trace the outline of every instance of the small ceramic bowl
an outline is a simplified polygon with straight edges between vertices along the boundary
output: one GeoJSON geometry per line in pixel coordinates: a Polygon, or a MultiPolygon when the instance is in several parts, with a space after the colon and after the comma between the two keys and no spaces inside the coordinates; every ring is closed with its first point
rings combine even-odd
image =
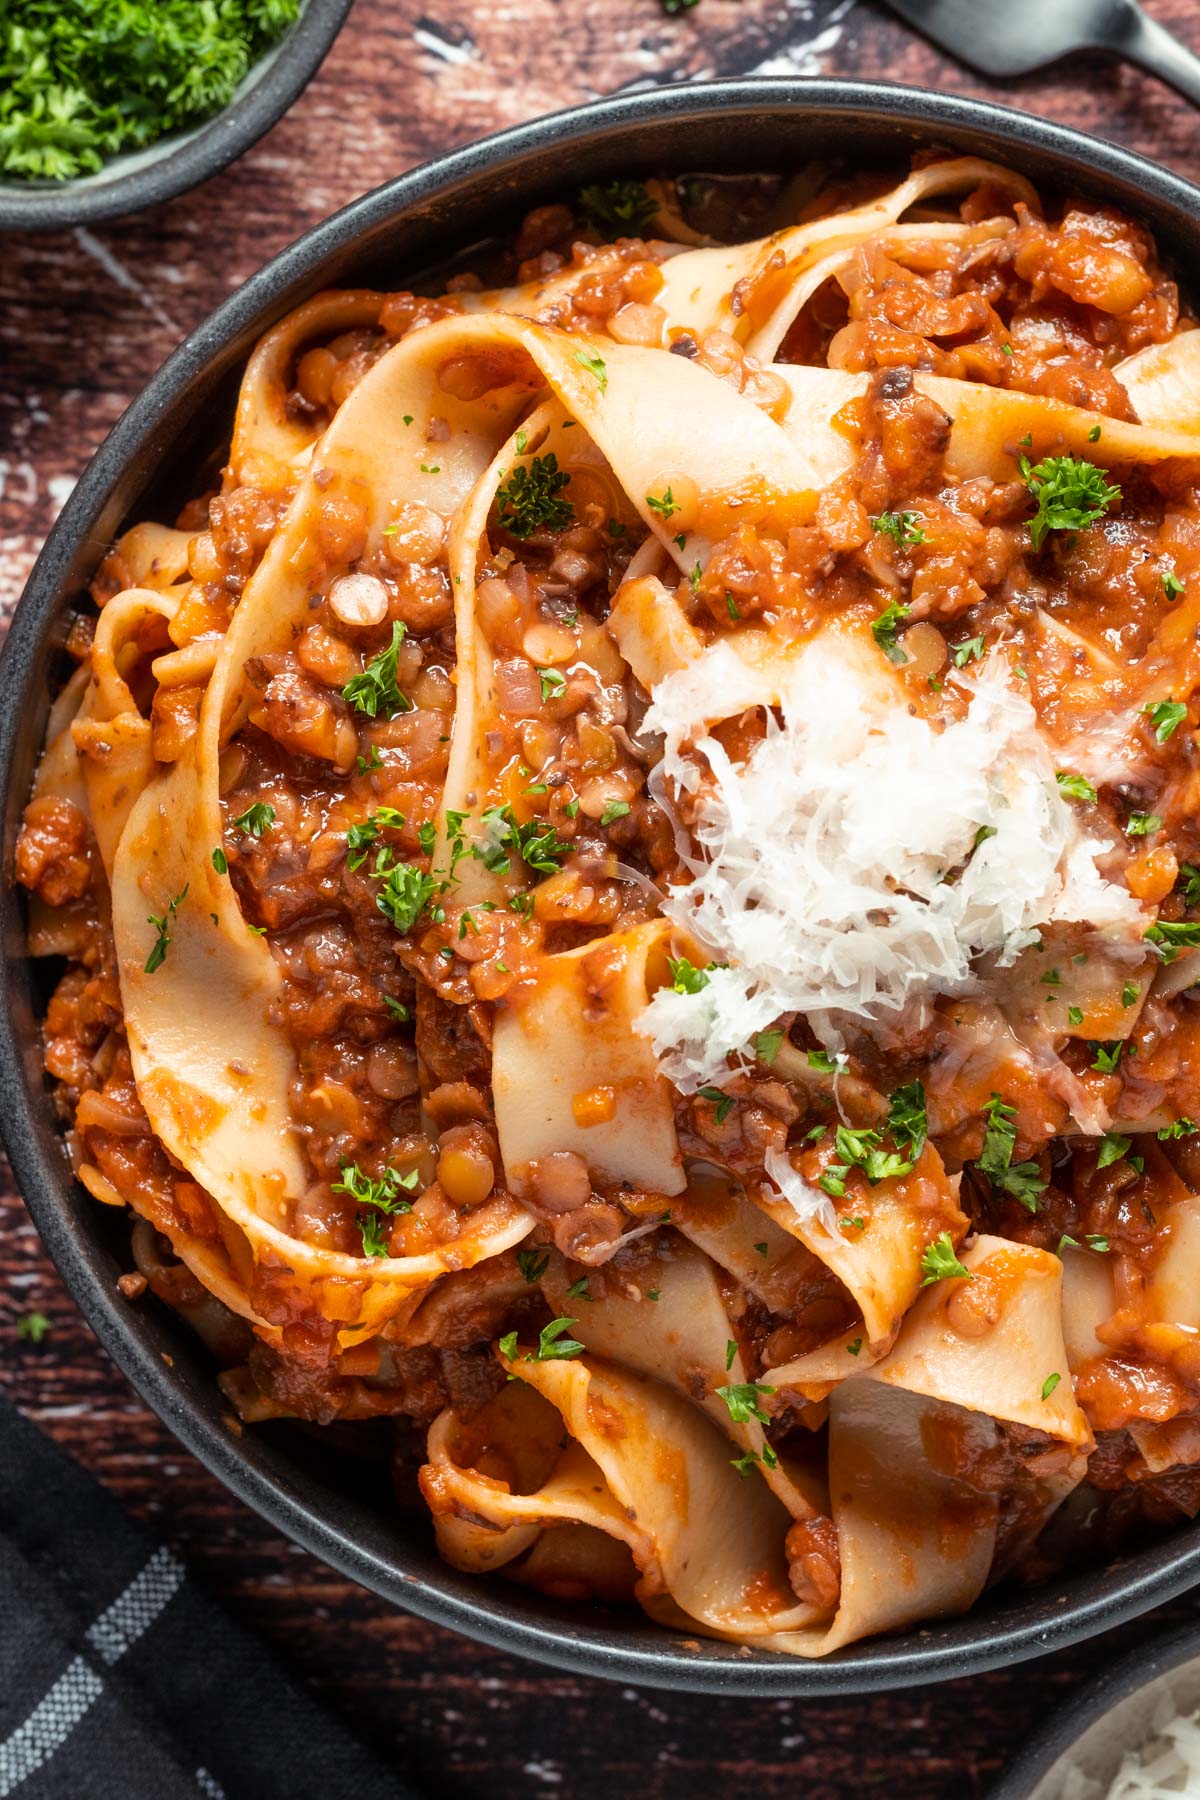
{"type": "Polygon", "coordinates": [[[296,23],[251,67],[226,107],[210,119],[184,132],[168,135],[143,149],[114,157],[99,172],[63,183],[0,180],[0,229],[56,230],[128,214],[166,201],[194,187],[232,162],[270,129],[303,91],[334,43],[352,0],[305,0],[296,23]]]}
{"type": "Polygon", "coordinates": [[[1072,1769],[1097,1783],[1099,1794],[1106,1794],[1126,1754],[1156,1735],[1162,1709],[1186,1715],[1200,1711],[1200,1628],[1189,1627],[1155,1644],[1138,1649],[1085,1687],[1022,1752],[990,1795],[988,1800],[1063,1800],[1072,1769]]]}

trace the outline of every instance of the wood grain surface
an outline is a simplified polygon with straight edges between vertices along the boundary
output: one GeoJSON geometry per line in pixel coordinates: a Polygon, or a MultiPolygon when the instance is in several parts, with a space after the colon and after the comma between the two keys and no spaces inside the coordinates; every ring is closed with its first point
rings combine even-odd
{"type": "MultiPolygon", "coordinates": [[[[1195,178],[1199,173],[1197,114],[1171,91],[1133,70],[1081,57],[1014,86],[990,86],[942,57],[869,0],[708,0],[672,19],[655,0],[464,0],[359,0],[322,71],[285,119],[238,163],[192,194],[133,219],[56,234],[6,237],[0,262],[0,615],[11,611],[45,533],[89,456],[127,403],[185,333],[269,256],[336,207],[409,166],[498,127],[623,88],[731,74],[854,74],[1000,98],[1025,110],[1094,130],[1195,178]]],[[[7,1178],[0,1193],[0,1380],[12,1399],[122,1497],[313,1688],[427,1793],[482,1800],[543,1794],[574,1800],[636,1792],[642,1800],[719,1800],[752,1793],[764,1800],[841,1800],[886,1789],[895,1800],[946,1800],[983,1795],[1012,1752],[1079,1683],[1122,1651],[1198,1613],[1189,1599],[1083,1648],[972,1680],[871,1698],[764,1702],[667,1695],[562,1676],[497,1654],[394,1611],[286,1542],[225,1493],[147,1412],[97,1346],[62,1286],[7,1178]],[[17,1321],[36,1308],[53,1320],[39,1347],[17,1339],[17,1321]]],[[[1149,0],[1149,11],[1200,51],[1198,0],[1149,0]]]]}

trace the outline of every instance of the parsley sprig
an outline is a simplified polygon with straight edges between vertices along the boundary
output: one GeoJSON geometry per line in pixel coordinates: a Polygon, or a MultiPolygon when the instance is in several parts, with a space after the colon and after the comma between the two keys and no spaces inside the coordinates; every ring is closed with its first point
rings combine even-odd
{"type": "Polygon", "coordinates": [[[397,687],[397,662],[400,645],[406,635],[403,622],[394,621],[390,644],[368,663],[365,669],[342,688],[342,696],[353,708],[371,718],[375,718],[381,713],[386,717],[413,710],[413,703],[397,687]]]}
{"type": "Polygon", "coordinates": [[[888,1117],[882,1131],[838,1125],[835,1134],[835,1149],[840,1161],[827,1165],[818,1180],[822,1189],[834,1199],[845,1197],[845,1181],[852,1167],[861,1170],[870,1185],[910,1173],[923,1152],[927,1133],[926,1105],[923,1084],[918,1080],[896,1089],[890,1097],[888,1117]],[[884,1139],[891,1138],[892,1147],[887,1149],[884,1139]]]}
{"type": "Polygon", "coordinates": [[[986,1124],[984,1142],[976,1167],[989,1178],[993,1190],[1015,1199],[1030,1213],[1039,1211],[1038,1200],[1048,1184],[1035,1161],[1012,1162],[1016,1139],[1015,1108],[1004,1102],[999,1094],[993,1093],[984,1110],[986,1124]]]}
{"type": "Polygon", "coordinates": [[[531,871],[543,875],[556,873],[563,859],[571,849],[570,843],[560,839],[552,826],[543,820],[535,819],[519,825],[508,805],[488,809],[483,813],[484,837],[472,849],[472,855],[494,874],[507,873],[511,867],[511,853],[515,853],[531,871]]]}
{"type": "Polygon", "coordinates": [[[559,496],[570,480],[569,472],[559,469],[556,454],[549,452],[544,456],[535,456],[530,463],[518,465],[506,481],[497,488],[496,499],[498,523],[514,537],[524,541],[540,528],[561,529],[574,519],[574,508],[570,502],[559,496]]]}
{"type": "Polygon", "coordinates": [[[709,984],[709,971],[694,966],[687,957],[675,958],[667,958],[672,990],[681,994],[696,994],[709,984]]]}
{"type": "Polygon", "coordinates": [[[411,1201],[401,1196],[415,1189],[419,1178],[416,1170],[403,1174],[389,1166],[378,1179],[367,1176],[356,1163],[344,1162],[340,1165],[341,1179],[331,1185],[331,1192],[347,1194],[358,1207],[369,1209],[357,1218],[364,1254],[371,1257],[387,1257],[391,1252],[383,1234],[382,1220],[378,1215],[390,1216],[411,1211],[411,1201]]]}
{"type": "Polygon", "coordinates": [[[261,802],[255,802],[230,824],[232,829],[260,840],[264,831],[272,828],[276,821],[276,811],[272,805],[261,802]]]}
{"type": "MultiPolygon", "coordinates": [[[[536,1361],[572,1359],[582,1353],[585,1348],[583,1343],[565,1335],[573,1325],[579,1322],[575,1317],[556,1317],[541,1330],[536,1350],[526,1353],[523,1360],[536,1361]]],[[[516,1358],[518,1335],[515,1330],[499,1338],[499,1350],[510,1363],[516,1358]]]]}
{"type": "Polygon", "coordinates": [[[892,602],[871,622],[871,633],[876,643],[890,661],[896,664],[905,664],[911,659],[896,641],[896,629],[909,617],[911,609],[904,603],[892,602]]]}
{"type": "Polygon", "coordinates": [[[899,512],[884,512],[870,520],[873,532],[888,536],[897,547],[915,546],[927,542],[927,537],[920,523],[921,515],[915,511],[908,510],[899,512]]]}
{"type": "Polygon", "coordinates": [[[776,1391],[775,1387],[759,1383],[739,1383],[717,1387],[716,1392],[725,1403],[732,1423],[748,1423],[752,1418],[765,1425],[770,1422],[769,1414],[761,1407],[760,1396],[772,1396],[776,1391]]]}
{"type": "Polygon", "coordinates": [[[359,869],[366,860],[370,848],[377,840],[382,830],[402,828],[405,822],[405,815],[390,807],[381,807],[366,818],[351,824],[347,832],[347,867],[352,871],[359,869]]]}
{"type": "Polygon", "coordinates": [[[943,1231],[936,1240],[927,1246],[921,1256],[920,1265],[923,1276],[922,1287],[941,1280],[958,1278],[973,1279],[972,1274],[958,1258],[949,1231],[943,1231]]]}
{"type": "Polygon", "coordinates": [[[1121,487],[1108,484],[1103,471],[1085,460],[1069,455],[1047,458],[1033,466],[1023,454],[1020,459],[1021,475],[1037,503],[1037,509],[1030,523],[1031,544],[1035,552],[1040,549],[1048,533],[1053,530],[1077,531],[1096,522],[1121,498],[1121,487]]]}
{"type": "Polygon", "coordinates": [[[615,180],[606,184],[591,184],[581,189],[577,204],[586,221],[604,236],[639,236],[658,208],[642,182],[635,180],[615,180]]]}
{"type": "Polygon", "coordinates": [[[156,928],[157,936],[144,966],[144,973],[153,974],[164,963],[172,935],[169,928],[175,917],[178,909],[188,892],[190,884],[186,884],[180,893],[170,899],[163,915],[148,915],[148,922],[156,928]]]}
{"type": "Polygon", "coordinates": [[[376,896],[375,903],[377,908],[400,933],[410,931],[430,901],[439,890],[439,884],[432,875],[406,863],[397,863],[381,872],[383,883],[376,896]]]}

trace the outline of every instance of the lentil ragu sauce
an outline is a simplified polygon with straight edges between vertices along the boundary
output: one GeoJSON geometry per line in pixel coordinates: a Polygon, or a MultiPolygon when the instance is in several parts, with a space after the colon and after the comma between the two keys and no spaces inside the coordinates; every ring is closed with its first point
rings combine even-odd
{"type": "MultiPolygon", "coordinates": [[[[370,504],[322,470],[322,434],[395,345],[495,303],[476,276],[455,277],[444,296],[352,295],[354,323],[290,345],[277,426],[314,447],[283,483],[239,481],[236,463],[157,540],[129,533],[107,554],[91,589],[99,610],[129,589],[171,590],[173,614],[146,613],[122,660],[158,766],[187,756],[218,647],[308,468],[318,496],[308,546],[309,609],[287,644],[247,660],[242,711],[219,752],[222,837],[211,858],[276,967],[270,1022],[291,1048],[290,1108],[308,1182],[283,1200],[277,1227],[301,1244],[363,1260],[416,1258],[454,1246],[486,1205],[515,1191],[534,1224],[523,1244],[414,1284],[378,1330],[355,1336],[359,1295],[317,1309],[282,1255],[252,1250],[244,1233],[155,1133],[130,1060],[104,865],[77,792],[35,793],[17,846],[16,875],[34,897],[32,948],[66,958],[44,1022],[45,1061],[74,1164],[99,1200],[132,1206],[136,1270],[121,1285],[177,1304],[219,1351],[227,1390],[248,1418],[465,1420],[502,1405],[519,1342],[545,1340],[550,1320],[657,1293],[691,1241],[713,1257],[734,1351],[767,1426],[739,1467],[820,1464],[833,1380],[770,1381],[770,1372],[871,1332],[858,1292],[770,1207],[746,1265],[725,1244],[774,1156],[836,1205],[842,1236],[864,1239],[902,1191],[919,1305],[943,1304],[947,1330],[980,1343],[1005,1315],[1000,1253],[969,1271],[956,1259],[969,1232],[1098,1265],[1114,1285],[1090,1349],[1059,1369],[1095,1436],[1085,1477],[1042,1537],[1047,1490],[1079,1453],[1060,1432],[1000,1416],[990,1439],[941,1414],[922,1424],[925,1457],[951,1487],[942,1532],[997,1530],[993,1572],[1041,1577],[1072,1553],[1200,1512],[1200,1335],[1150,1304],[1181,1205],[1200,1188],[1200,1010],[1180,973],[1200,936],[1195,602],[1200,593],[1200,461],[1177,455],[1105,466],[1120,498],[1036,535],[1039,449],[1007,478],[950,471],[953,419],[921,378],[941,377],[1139,422],[1117,364],[1193,329],[1145,228],[1109,207],[1072,201],[1046,214],[986,176],[960,202],[918,206],[905,234],[867,233],[797,311],[772,359],[745,347],[796,278],[784,240],[733,285],[722,327],[688,329],[658,303],[680,245],[710,244],[685,182],[605,190],[662,235],[607,237],[581,204],[541,207],[519,230],[506,305],[576,339],[664,352],[708,372],[743,402],[785,426],[795,397],[783,370],[808,365],[868,378],[831,421],[848,448],[845,470],[821,486],[784,494],[763,481],[714,495],[683,469],[664,469],[650,501],[666,532],[710,540],[703,568],[647,563],[648,525],[598,452],[563,467],[572,422],[491,504],[477,570],[475,613],[495,671],[471,809],[491,820],[482,850],[444,810],[460,669],[447,516],[402,499],[375,532],[370,504]],[[691,877],[683,852],[708,795],[655,782],[662,743],[642,726],[650,701],[608,629],[615,596],[663,591],[706,649],[757,628],[791,651],[824,636],[876,645],[913,720],[966,721],[984,658],[1002,653],[1054,746],[1104,738],[1103,778],[1060,764],[1059,785],[1115,844],[1097,864],[1166,927],[1169,954],[1090,975],[1088,930],[1057,922],[995,978],[872,1030],[846,1028],[839,1058],[802,1012],[780,1014],[774,1053],[732,1062],[720,1085],[672,1091],[674,1128],[694,1181],[675,1199],[557,1147],[506,1173],[490,1087],[496,1025],[536,992],[545,959],[595,944],[585,1003],[603,1012],[627,964],[618,946],[691,877]],[[906,1168],[874,1178],[859,1144],[880,1141],[887,1098],[916,1084],[923,1116],[906,1168]],[[211,1247],[246,1296],[239,1321],[175,1255],[180,1242],[211,1247]],[[456,859],[517,880],[505,904],[461,893],[456,859]],[[1154,647],[1174,685],[1145,694],[1139,666],[1154,647]],[[541,1280],[548,1262],[569,1294],[557,1311],[541,1280]],[[190,658],[181,680],[150,675],[162,657],[190,658]]],[[[840,1596],[839,1533],[825,1503],[794,1507],[782,1553],[795,1598],[830,1617],[840,1596]]],[[[503,345],[442,363],[442,392],[465,403],[512,378],[544,391],[524,352],[503,345]]],[[[778,728],[762,706],[713,725],[723,755],[741,766],[778,728]]],[[[815,192],[790,226],[863,205],[883,187],[858,179],[815,192]]],[[[573,1102],[576,1125],[606,1124],[625,1103],[601,1067],[573,1102]]],[[[706,979],[677,938],[649,985],[706,979]]],[[[423,422],[422,468],[452,453],[451,426],[435,411],[423,422]]],[[[479,1479],[519,1480],[499,1427],[479,1479]]],[[[425,1481],[435,1514],[468,1518],[441,1471],[425,1481]]],[[[612,1559],[577,1577],[571,1592],[610,1593],[612,1559]]],[[[87,667],[95,620],[81,613],[68,648],[87,667]]],[[[690,1398],[712,1408],[719,1375],[692,1368],[690,1398]]],[[[786,188],[758,181],[744,188],[760,215],[786,188]]],[[[169,959],[175,909],[159,925],[169,959]]]]}

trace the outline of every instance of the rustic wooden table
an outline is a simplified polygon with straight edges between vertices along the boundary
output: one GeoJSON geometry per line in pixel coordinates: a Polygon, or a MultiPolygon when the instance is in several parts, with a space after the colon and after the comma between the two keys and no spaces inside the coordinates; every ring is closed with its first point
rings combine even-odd
{"type": "MultiPolygon", "coordinates": [[[[1132,70],[1084,60],[1004,90],[987,86],[921,43],[870,0],[708,0],[672,19],[655,0],[613,0],[601,9],[578,0],[465,0],[425,11],[420,0],[359,0],[322,72],[287,117],[241,161],[194,193],[132,220],[53,235],[6,238],[0,266],[0,610],[11,611],[44,534],[89,456],[126,404],[184,334],[264,260],[334,208],[416,162],[496,128],[627,86],[731,74],[854,74],[989,96],[1102,134],[1197,176],[1197,115],[1169,90],[1132,70]]],[[[1011,1752],[1079,1683],[1118,1653],[1198,1611],[1186,1600],[1092,1644],[1029,1665],[933,1689],[805,1704],[665,1695],[562,1676],[491,1652],[388,1608],[280,1538],[222,1490],[148,1413],[100,1351],[63,1288],[8,1180],[0,1197],[0,1380],[15,1402],[108,1484],[306,1681],[427,1792],[490,1800],[541,1792],[561,1800],[598,1800],[626,1787],[651,1800],[689,1795],[838,1800],[887,1786],[896,1800],[983,1795],[1011,1752]],[[17,1319],[37,1308],[54,1322],[39,1347],[17,1340],[17,1319]]],[[[1200,51],[1198,0],[1150,0],[1150,11],[1200,51]]]]}

